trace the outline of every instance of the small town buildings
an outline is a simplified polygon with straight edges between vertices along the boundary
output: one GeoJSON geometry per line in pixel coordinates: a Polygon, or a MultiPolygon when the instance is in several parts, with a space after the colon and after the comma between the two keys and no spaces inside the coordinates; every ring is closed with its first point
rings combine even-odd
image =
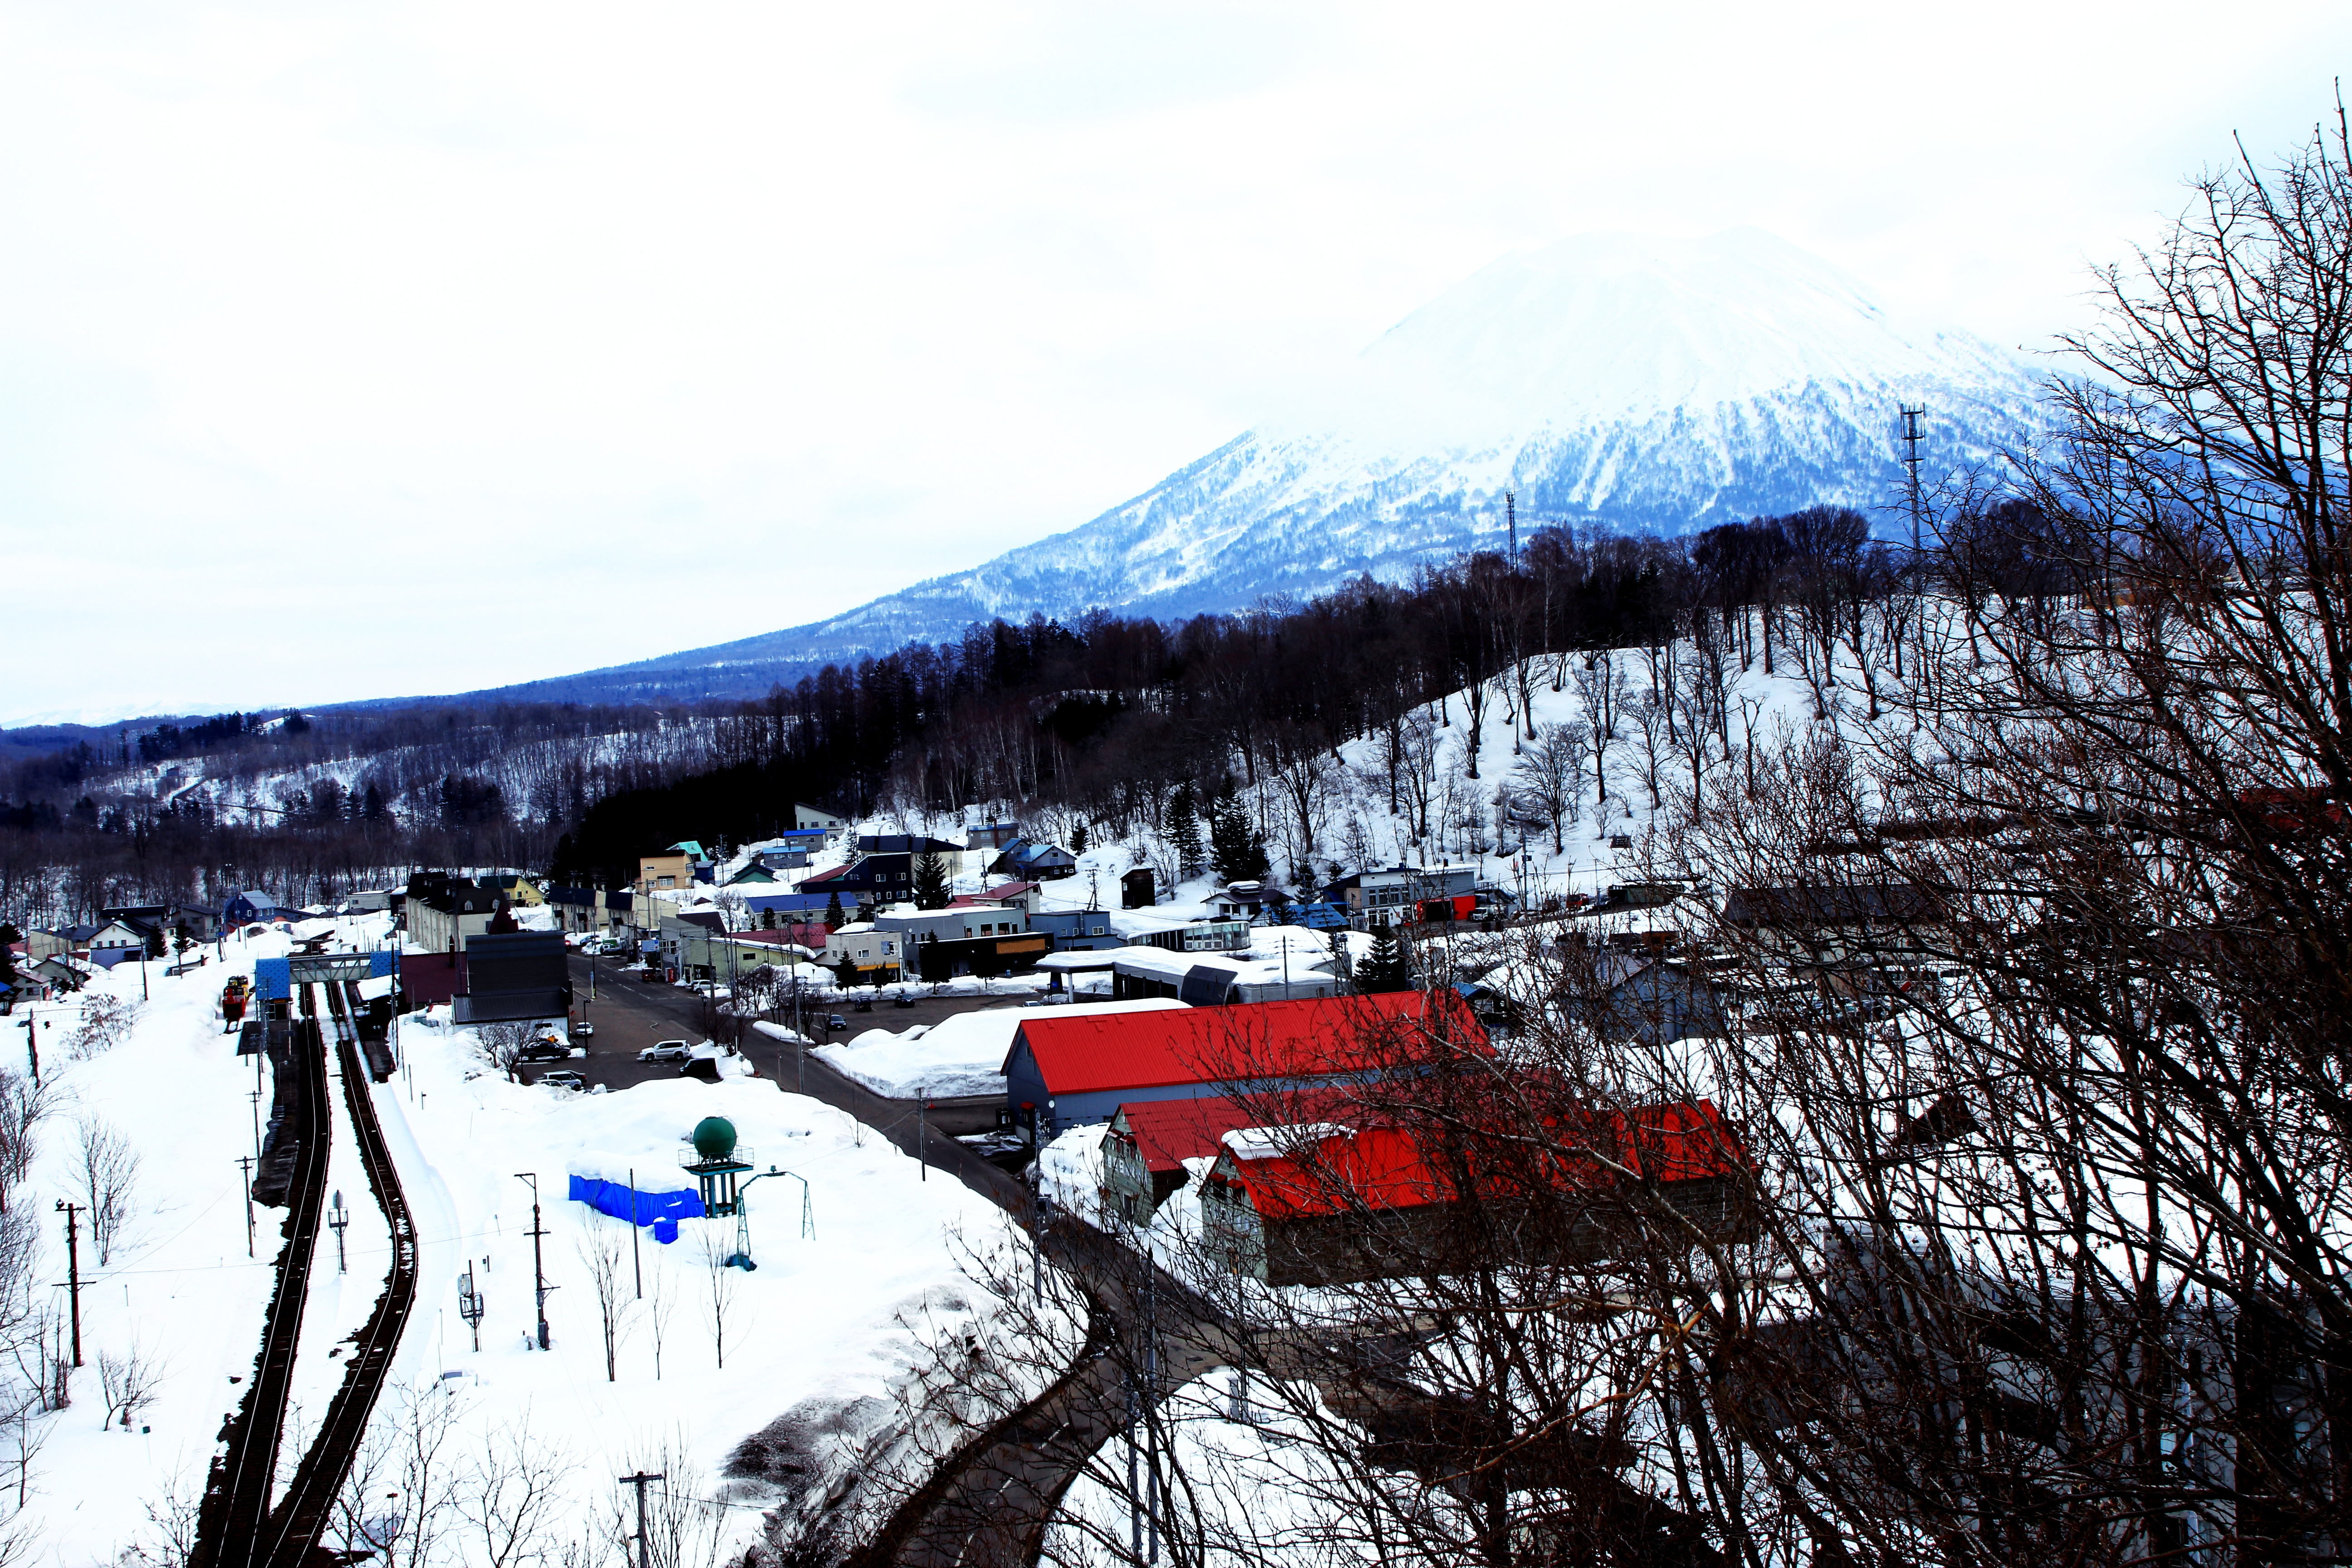
{"type": "MultiPolygon", "coordinates": [[[[1446,1173],[1476,1168],[1475,1131],[1446,1158],[1434,1158],[1417,1135],[1395,1126],[1327,1121],[1301,1126],[1236,1128],[1221,1135],[1222,1150],[1200,1186],[1203,1240],[1210,1256],[1231,1270],[1278,1286],[1320,1286],[1423,1275],[1458,1267],[1461,1237],[1475,1237],[1473,1257],[1492,1255],[1479,1227],[1461,1224],[1464,1211],[1473,1205],[1508,1209],[1524,1201],[1515,1186],[1465,1188],[1446,1173]]],[[[1662,1198],[1706,1234],[1726,1237],[1739,1229],[1748,1157],[1738,1135],[1711,1102],[1699,1100],[1607,1113],[1586,1131],[1560,1137],[1563,1148],[1585,1142],[1609,1157],[1564,1160],[1556,1172],[1563,1193],[1590,1188],[1598,1196],[1620,1181],[1612,1163],[1654,1183],[1662,1198]]],[[[1610,1256],[1613,1237],[1607,1201],[1546,1237],[1555,1261],[1592,1262],[1610,1256]]]]}
{"type": "Polygon", "coordinates": [[[1202,1007],[1335,996],[1339,983],[1328,957],[1320,964],[1294,955],[1287,963],[1205,952],[1183,953],[1155,947],[1129,946],[1112,954],[1112,994],[1115,1000],[1167,995],[1202,1007]]]}
{"type": "Polygon", "coordinates": [[[848,818],[805,803],[795,803],[793,813],[794,829],[801,831],[815,830],[835,835],[850,826],[848,818]]]}
{"type": "Polygon", "coordinates": [[[53,994],[79,991],[94,974],[93,967],[60,953],[52,953],[33,962],[19,972],[37,976],[49,986],[53,994]]]}
{"type": "Polygon", "coordinates": [[[966,846],[969,850],[1002,849],[1022,836],[1017,822],[1007,821],[999,823],[982,824],[966,828],[966,846]]]}
{"type": "Polygon", "coordinates": [[[689,840],[656,854],[639,857],[637,875],[632,887],[642,895],[691,889],[698,881],[710,879],[709,863],[701,856],[699,845],[689,840]]]}
{"type": "Polygon", "coordinates": [[[1150,867],[1137,867],[1123,873],[1121,877],[1121,901],[1123,909],[1151,908],[1158,900],[1154,874],[1150,867]]]}
{"type": "Polygon", "coordinates": [[[1734,889],[1727,895],[1722,924],[1759,956],[1839,994],[1935,988],[1938,953],[1948,951],[1947,906],[1928,889],[1912,886],[1843,885],[1734,889]]]}
{"type": "Polygon", "coordinates": [[[412,874],[405,892],[404,917],[410,944],[431,952],[461,952],[472,938],[488,932],[499,907],[499,894],[473,881],[436,871],[412,874]]]}
{"type": "Polygon", "coordinates": [[[860,835],[856,838],[855,848],[860,854],[886,853],[908,855],[913,859],[928,855],[937,856],[950,878],[963,871],[964,846],[950,841],[919,835],[860,835]]]}
{"type": "Polygon", "coordinates": [[[1034,881],[1053,880],[1075,876],[1077,863],[1072,853],[1057,846],[1023,837],[1009,841],[988,866],[990,873],[1034,881]]]}
{"type": "Polygon", "coordinates": [[[836,969],[847,963],[860,982],[877,984],[897,981],[904,975],[906,939],[898,932],[879,930],[870,922],[852,922],[828,933],[824,962],[836,969]]]}
{"type": "Polygon", "coordinates": [[[1108,1121],[1122,1105],[1158,1100],[1218,1098],[1236,1088],[1296,1088],[1384,1074],[1409,1034],[1424,1050],[1433,1037],[1451,1049],[1486,1055],[1492,1051],[1484,1032],[1454,992],[1407,993],[1266,1003],[1249,1005],[1057,1017],[1052,1008],[1021,1024],[1004,1064],[1009,1106],[1042,1110],[1050,1129],[1108,1121]]]}
{"type": "Polygon", "coordinates": [[[1028,916],[1029,929],[1050,935],[1055,951],[1103,950],[1125,946],[1128,940],[1111,928],[1108,912],[1098,909],[1066,910],[1035,910],[1028,916]]]}
{"type": "Polygon", "coordinates": [[[1288,902],[1288,895],[1279,889],[1254,880],[1234,881],[1210,897],[1211,907],[1220,919],[1249,922],[1256,919],[1269,904],[1288,902]]]}
{"type": "Polygon", "coordinates": [[[543,893],[532,879],[519,873],[506,872],[483,876],[477,879],[478,883],[507,900],[510,907],[518,909],[541,906],[545,900],[543,893]]]}
{"type": "Polygon", "coordinates": [[[1248,922],[1237,920],[1212,920],[1205,917],[1180,926],[1138,933],[1130,939],[1134,945],[1155,947],[1176,952],[1215,952],[1245,950],[1251,941],[1248,922]]]}
{"type": "Polygon", "coordinates": [[[225,900],[221,915],[223,925],[232,929],[256,923],[267,923],[281,916],[271,895],[258,889],[248,889],[232,894],[225,900]]]}
{"type": "Polygon", "coordinates": [[[944,909],[925,910],[903,904],[878,912],[872,922],[879,929],[898,932],[915,942],[945,941],[1016,934],[1030,930],[1029,917],[1020,909],[1000,905],[960,900],[944,909]]]}
{"type": "Polygon", "coordinates": [[[1352,925],[1359,929],[1421,919],[1421,906],[1430,900],[1475,897],[1477,868],[1460,866],[1406,867],[1401,864],[1389,868],[1368,870],[1338,879],[1327,891],[1326,898],[1343,899],[1352,925]]]}
{"type": "Polygon", "coordinates": [[[159,927],[143,921],[124,917],[103,921],[88,939],[87,949],[89,962],[100,969],[110,969],[124,961],[140,959],[163,945],[159,927]]]}
{"type": "Polygon", "coordinates": [[[475,934],[466,942],[462,970],[465,989],[452,998],[452,1021],[459,1025],[565,1018],[570,1012],[572,992],[562,934],[551,931],[475,934]]]}
{"type": "Polygon", "coordinates": [[[1185,1161],[1215,1158],[1222,1151],[1224,1133],[1254,1124],[1256,1118],[1237,1101],[1223,1097],[1139,1101],[1119,1106],[1110,1119],[1104,1144],[1104,1214],[1137,1225],[1147,1224],[1159,1206],[1184,1187],[1192,1176],[1185,1161]]]}
{"type": "Polygon", "coordinates": [[[1039,905],[1042,885],[1034,881],[1012,880],[997,884],[979,894],[960,896],[955,901],[1009,905],[1020,909],[1026,914],[1034,912],[1039,905]]]}

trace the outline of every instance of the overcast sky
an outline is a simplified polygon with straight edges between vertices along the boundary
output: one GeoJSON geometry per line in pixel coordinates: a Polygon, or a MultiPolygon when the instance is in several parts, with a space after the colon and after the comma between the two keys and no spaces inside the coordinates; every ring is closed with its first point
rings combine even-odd
{"type": "Polygon", "coordinates": [[[8,632],[0,722],[444,691],[568,672],[798,624],[1083,521],[1234,435],[1296,382],[1502,253],[1591,229],[1697,234],[1752,223],[1825,256],[1895,303],[2034,351],[2083,318],[2088,267],[2158,237],[2189,174],[2245,143],[2266,159],[2309,134],[2352,37],[2342,4],[1672,6],[1383,5],[0,5],[0,623],[8,632]]]}

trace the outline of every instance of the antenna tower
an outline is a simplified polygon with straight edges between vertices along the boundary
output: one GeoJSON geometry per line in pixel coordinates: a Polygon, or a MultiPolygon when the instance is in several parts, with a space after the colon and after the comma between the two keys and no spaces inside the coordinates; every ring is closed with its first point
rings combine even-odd
{"type": "Polygon", "coordinates": [[[1515,562],[1517,556],[1516,525],[1515,493],[1507,489],[1506,492],[1507,512],[1507,524],[1508,531],[1509,558],[1515,562]]]}
{"type": "Polygon", "coordinates": [[[1899,405],[1902,426],[1900,437],[1904,446],[1903,464],[1906,471],[1906,500],[1911,520],[1911,556],[1915,569],[1921,554],[1923,531],[1923,513],[1920,483],[1922,422],[1927,411],[1924,405],[1899,405]]]}

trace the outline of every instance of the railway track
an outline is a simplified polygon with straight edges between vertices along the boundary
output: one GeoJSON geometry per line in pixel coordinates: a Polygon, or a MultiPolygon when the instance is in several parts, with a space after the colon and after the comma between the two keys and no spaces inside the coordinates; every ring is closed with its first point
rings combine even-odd
{"type": "Polygon", "coordinates": [[[190,1556],[191,1568],[257,1568],[266,1561],[259,1552],[282,1439],[287,1405],[325,1195],[330,1121],[322,1038],[313,996],[305,990],[301,1020],[288,1048],[294,1091],[289,1100],[290,1125],[280,1130],[298,1140],[276,1286],[266,1315],[261,1346],[245,1399],[225,1426],[223,1450],[214,1463],[199,1510],[197,1539],[190,1556]]]}
{"type": "Polygon", "coordinates": [[[370,1076],[362,1060],[352,998],[346,985],[329,991],[344,1093],[356,1143],[372,1190],[387,1220],[393,1242],[385,1287],[367,1321],[353,1338],[343,1380],[277,1510],[269,1515],[263,1531],[265,1553],[253,1560],[270,1568],[299,1568],[310,1560],[352,1469],[415,1304],[418,1257],[415,1226],[372,1099],[370,1076]]]}

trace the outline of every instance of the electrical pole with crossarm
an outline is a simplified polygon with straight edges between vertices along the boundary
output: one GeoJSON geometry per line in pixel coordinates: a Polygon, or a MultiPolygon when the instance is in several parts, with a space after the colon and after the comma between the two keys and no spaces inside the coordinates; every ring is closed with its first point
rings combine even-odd
{"type": "Polygon", "coordinates": [[[58,1199],[56,1209],[68,1215],[68,1228],[69,1277],[68,1284],[71,1326],[71,1365],[76,1368],[83,1366],[79,1300],[80,1290],[83,1287],[79,1276],[77,1217],[81,1206],[58,1199]]]}
{"type": "Polygon", "coordinates": [[[622,1483],[635,1486],[638,1521],[636,1535],[638,1568],[649,1568],[646,1489],[647,1484],[667,1479],[663,1473],[649,1473],[641,1471],[617,1479],[622,1483]]]}

